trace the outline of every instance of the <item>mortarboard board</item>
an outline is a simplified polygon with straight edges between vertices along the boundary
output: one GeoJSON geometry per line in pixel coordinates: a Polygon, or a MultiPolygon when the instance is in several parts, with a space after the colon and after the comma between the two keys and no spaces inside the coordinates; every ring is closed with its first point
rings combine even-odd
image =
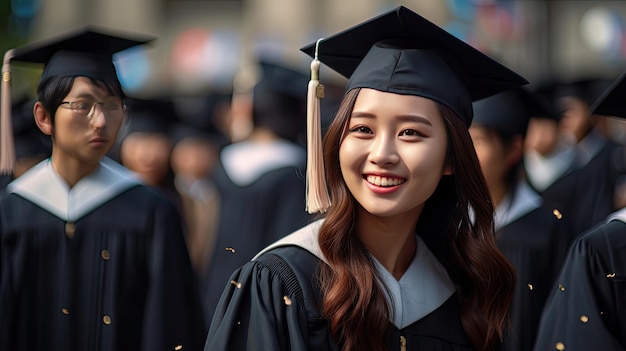
{"type": "Polygon", "coordinates": [[[599,115],[626,118],[626,72],[625,72],[612,82],[612,83],[593,104],[591,108],[592,113],[599,115]]]}
{"type": "MultiPolygon", "coordinates": [[[[371,88],[388,92],[421,96],[438,101],[451,108],[469,126],[472,117],[471,102],[490,96],[502,91],[529,83],[524,78],[407,8],[400,6],[388,12],[320,41],[317,49],[319,60],[326,65],[349,79],[345,90],[361,87],[371,88]]],[[[315,53],[316,45],[312,43],[301,50],[313,57],[315,53]]]]}
{"type": "Polygon", "coordinates": [[[298,117],[306,115],[306,89],[309,78],[305,73],[282,64],[265,60],[260,60],[260,76],[253,89],[252,115],[255,126],[262,126],[269,129],[282,138],[295,142],[305,134],[305,119],[298,117]]]}
{"type": "Polygon", "coordinates": [[[176,123],[178,119],[174,105],[171,99],[163,97],[164,98],[153,98],[149,99],[133,98],[127,99],[127,115],[128,121],[124,129],[124,135],[128,135],[135,132],[169,135],[171,131],[171,127],[176,123]]]}
{"type": "Polygon", "coordinates": [[[477,124],[496,131],[505,137],[511,137],[515,135],[525,136],[530,118],[537,116],[550,116],[552,113],[547,105],[537,96],[523,87],[518,87],[474,102],[473,107],[474,113],[473,124],[477,124]]]}
{"type": "Polygon", "coordinates": [[[571,81],[562,82],[556,86],[554,90],[555,98],[557,100],[561,98],[568,97],[574,98],[583,101],[591,106],[593,103],[610,84],[611,82],[607,80],[594,77],[589,78],[583,78],[571,81]]]}
{"type": "MultiPolygon", "coordinates": [[[[45,64],[40,80],[40,84],[53,77],[62,76],[84,76],[120,86],[112,56],[116,53],[137,45],[144,44],[154,39],[153,37],[127,33],[114,33],[108,30],[87,26],[55,37],[33,43],[14,49],[9,50],[5,53],[2,70],[3,74],[2,95],[2,118],[0,128],[4,130],[11,130],[10,123],[10,108],[8,107],[10,99],[10,63],[14,61],[45,64]]],[[[13,141],[9,133],[4,132],[2,136],[2,142],[0,146],[0,172],[11,172],[14,161],[13,141]]]]}
{"type": "MultiPolygon", "coordinates": [[[[472,102],[528,83],[524,78],[407,8],[401,6],[301,49],[315,59],[312,64],[312,82],[310,86],[309,99],[314,102],[312,88],[316,88],[318,60],[347,78],[346,91],[356,88],[370,88],[386,92],[420,96],[440,102],[453,110],[468,127],[472,119],[472,102]]],[[[307,168],[307,207],[310,212],[324,211],[329,206],[324,199],[329,196],[311,194],[326,191],[326,186],[318,183],[317,179],[324,176],[323,163],[319,159],[321,155],[321,146],[314,146],[309,142],[309,160],[307,168]],[[321,205],[317,203],[317,198],[322,198],[321,205]],[[311,168],[315,168],[314,175],[310,174],[311,168]]],[[[309,122],[309,140],[316,138],[320,135],[309,122]]],[[[313,107],[309,104],[309,115],[319,114],[318,107],[313,107]]]]}

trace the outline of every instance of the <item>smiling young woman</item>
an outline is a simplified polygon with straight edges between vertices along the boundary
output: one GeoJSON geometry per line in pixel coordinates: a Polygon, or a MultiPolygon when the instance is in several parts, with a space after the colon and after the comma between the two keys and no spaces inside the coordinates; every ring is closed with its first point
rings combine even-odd
{"type": "Polygon", "coordinates": [[[497,249],[493,232],[493,207],[468,130],[472,117],[472,101],[525,83],[524,79],[406,8],[401,7],[302,49],[350,79],[342,103],[325,136],[323,147],[324,176],[331,200],[324,217],[269,246],[231,276],[210,327],[205,350],[245,349],[250,350],[496,350],[504,333],[515,277],[512,266],[497,249]]]}

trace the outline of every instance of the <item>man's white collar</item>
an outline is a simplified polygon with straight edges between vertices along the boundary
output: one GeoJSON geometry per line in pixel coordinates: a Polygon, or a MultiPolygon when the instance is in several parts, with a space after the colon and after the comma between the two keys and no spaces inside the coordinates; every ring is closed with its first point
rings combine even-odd
{"type": "Polygon", "coordinates": [[[76,221],[126,190],[140,183],[139,179],[132,172],[107,157],[100,162],[98,169],[91,174],[83,178],[70,189],[67,184],[54,169],[49,158],[44,160],[7,186],[7,191],[21,196],[61,219],[67,221],[76,221]]]}

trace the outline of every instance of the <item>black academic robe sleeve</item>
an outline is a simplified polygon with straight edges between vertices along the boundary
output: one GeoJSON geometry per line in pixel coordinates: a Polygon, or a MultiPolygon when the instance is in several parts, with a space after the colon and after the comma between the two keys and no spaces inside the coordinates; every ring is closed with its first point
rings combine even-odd
{"type": "Polygon", "coordinates": [[[318,316],[313,315],[319,310],[313,297],[311,289],[304,285],[304,292],[297,279],[310,280],[318,261],[315,257],[307,253],[298,257],[307,262],[303,265],[297,264],[305,270],[296,269],[297,273],[282,258],[267,252],[257,260],[248,263],[234,272],[224,291],[214,315],[205,345],[205,351],[236,350],[290,350],[294,351],[317,350],[338,350],[329,335],[325,321],[318,316]]]}
{"type": "Polygon", "coordinates": [[[164,350],[168,347],[175,348],[180,346],[184,350],[200,350],[206,331],[204,320],[202,316],[197,284],[187,252],[183,234],[180,214],[174,204],[168,201],[163,201],[161,205],[156,207],[153,219],[153,234],[149,260],[149,277],[146,301],[145,323],[143,339],[144,350],[164,350]]]}
{"type": "Polygon", "coordinates": [[[535,347],[536,351],[563,349],[570,351],[585,350],[624,350],[626,345],[626,224],[619,221],[612,221],[595,228],[575,241],[572,246],[544,310],[535,347]]]}

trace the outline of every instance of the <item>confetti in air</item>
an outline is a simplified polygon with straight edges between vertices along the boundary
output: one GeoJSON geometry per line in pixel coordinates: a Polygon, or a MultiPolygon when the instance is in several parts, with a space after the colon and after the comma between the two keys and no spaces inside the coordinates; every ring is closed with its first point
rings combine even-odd
{"type": "Polygon", "coordinates": [[[584,323],[587,323],[589,319],[588,318],[586,315],[582,315],[580,318],[580,321],[584,323]]]}
{"type": "Polygon", "coordinates": [[[177,351],[184,349],[183,348],[183,346],[182,345],[178,345],[173,349],[177,351]]]}
{"type": "Polygon", "coordinates": [[[288,306],[292,304],[291,299],[289,297],[285,296],[283,296],[284,301],[287,306],[288,304],[288,306]]]}
{"type": "Polygon", "coordinates": [[[561,284],[559,284],[559,288],[561,291],[565,291],[566,288],[561,284]]]}
{"type": "Polygon", "coordinates": [[[533,286],[533,285],[529,283],[528,286],[529,290],[531,290],[532,291],[534,287],[533,286]]]}
{"type": "Polygon", "coordinates": [[[233,280],[231,280],[231,284],[235,285],[237,288],[241,288],[242,285],[240,285],[242,284],[233,280]]]}
{"type": "Polygon", "coordinates": [[[235,249],[231,247],[228,247],[224,249],[227,251],[232,251],[230,252],[235,253],[235,249]]]}
{"type": "Polygon", "coordinates": [[[607,274],[607,278],[614,278],[616,274],[617,273],[612,272],[614,273],[611,273],[607,274]]]}
{"type": "Polygon", "coordinates": [[[553,211],[553,215],[558,219],[562,219],[563,215],[562,214],[558,209],[554,209],[553,211]]]}
{"type": "Polygon", "coordinates": [[[565,345],[563,343],[559,342],[557,344],[556,342],[555,349],[561,351],[565,350],[565,345]]]}

